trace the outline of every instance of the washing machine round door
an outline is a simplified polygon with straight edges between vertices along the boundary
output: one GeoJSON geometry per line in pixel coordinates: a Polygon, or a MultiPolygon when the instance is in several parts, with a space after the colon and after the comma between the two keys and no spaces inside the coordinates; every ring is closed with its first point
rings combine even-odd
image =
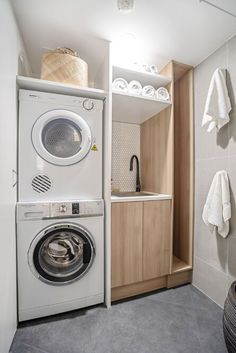
{"type": "Polygon", "coordinates": [[[57,224],[49,227],[38,234],[31,243],[28,253],[28,262],[32,271],[36,277],[45,282],[55,285],[63,285],[77,280],[86,274],[93,262],[95,255],[95,244],[92,236],[84,227],[67,223],[69,224],[57,224]]]}
{"type": "Polygon", "coordinates": [[[66,166],[74,164],[82,160],[90,151],[92,142],[92,134],[90,128],[85,120],[77,114],[73,112],[65,110],[52,110],[40,116],[35,123],[32,130],[32,143],[37,153],[46,161],[55,165],[66,166]]]}

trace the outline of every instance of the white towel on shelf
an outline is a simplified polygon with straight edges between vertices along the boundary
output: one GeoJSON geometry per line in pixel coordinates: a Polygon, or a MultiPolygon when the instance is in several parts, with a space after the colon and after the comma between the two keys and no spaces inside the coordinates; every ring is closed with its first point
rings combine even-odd
{"type": "Polygon", "coordinates": [[[202,123],[202,127],[207,128],[207,131],[210,132],[215,128],[220,129],[229,122],[230,118],[229,117],[229,113],[231,110],[231,105],[226,84],[226,70],[217,68],[215,71],[211,79],[203,117],[202,123]]]}
{"type": "Polygon", "coordinates": [[[224,171],[218,171],[215,175],[212,182],[203,211],[202,217],[205,224],[209,227],[212,232],[215,227],[217,227],[218,232],[221,236],[225,238],[229,232],[229,220],[231,217],[231,206],[230,199],[229,182],[227,173],[223,170],[224,171]]]}

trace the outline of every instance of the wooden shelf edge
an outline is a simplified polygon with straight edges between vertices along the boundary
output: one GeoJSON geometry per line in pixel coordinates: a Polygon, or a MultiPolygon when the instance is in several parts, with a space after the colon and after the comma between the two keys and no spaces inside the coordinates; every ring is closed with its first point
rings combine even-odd
{"type": "Polygon", "coordinates": [[[20,89],[24,89],[36,91],[52,93],[63,94],[78,96],[88,98],[100,99],[104,100],[108,94],[106,91],[99,89],[87,87],[82,87],[74,85],[65,84],[57,82],[44,80],[30,77],[22,76],[16,76],[16,81],[20,89]]]}
{"type": "Polygon", "coordinates": [[[173,256],[172,263],[172,273],[171,271],[172,275],[174,273],[179,273],[184,271],[191,270],[192,268],[192,266],[187,264],[186,263],[175,256],[173,256]]]}

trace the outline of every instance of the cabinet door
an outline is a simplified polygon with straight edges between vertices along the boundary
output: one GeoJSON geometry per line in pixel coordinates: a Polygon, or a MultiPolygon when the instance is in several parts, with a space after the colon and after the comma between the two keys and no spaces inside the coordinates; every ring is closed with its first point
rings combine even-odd
{"type": "Polygon", "coordinates": [[[112,203],[112,250],[111,254],[112,260],[112,288],[117,287],[141,281],[142,279],[142,224],[143,202],[121,202],[121,203],[112,203]]]}
{"type": "Polygon", "coordinates": [[[143,219],[143,280],[146,280],[158,277],[163,276],[170,273],[171,253],[171,200],[164,200],[162,201],[150,201],[144,202],[143,219]]]}

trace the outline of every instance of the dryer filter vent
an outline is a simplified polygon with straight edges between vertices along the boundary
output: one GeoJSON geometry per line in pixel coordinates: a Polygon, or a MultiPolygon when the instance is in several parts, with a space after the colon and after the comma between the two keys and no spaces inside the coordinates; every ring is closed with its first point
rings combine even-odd
{"type": "Polygon", "coordinates": [[[31,184],[34,191],[38,193],[44,193],[48,191],[51,187],[52,184],[50,178],[48,176],[44,175],[37,175],[32,179],[32,183],[31,184]]]}

